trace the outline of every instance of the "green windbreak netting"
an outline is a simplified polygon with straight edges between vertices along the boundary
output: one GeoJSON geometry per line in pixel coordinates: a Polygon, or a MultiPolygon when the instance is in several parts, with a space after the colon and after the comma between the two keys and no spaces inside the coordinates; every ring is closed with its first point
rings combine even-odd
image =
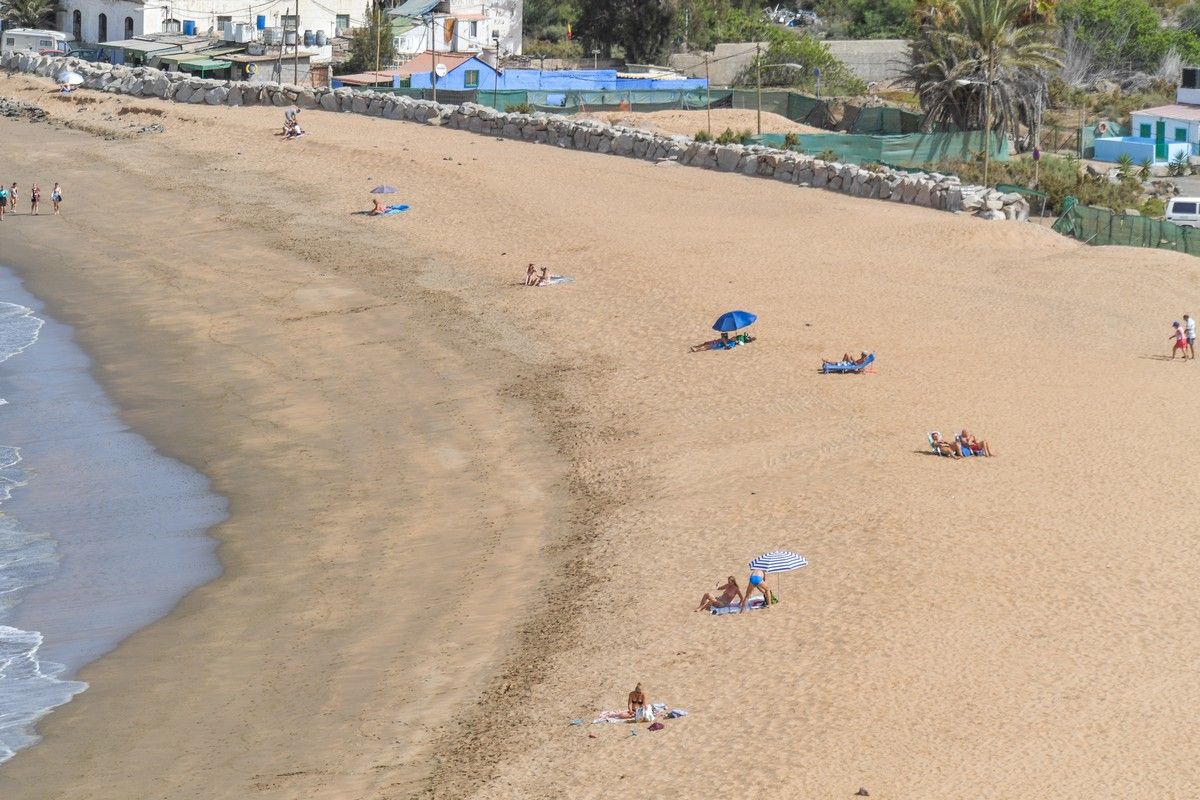
{"type": "Polygon", "coordinates": [[[914,113],[891,107],[871,107],[867,108],[848,105],[844,108],[842,124],[838,128],[850,133],[861,134],[890,135],[910,134],[918,132],[924,119],[923,115],[914,113]]]}
{"type": "Polygon", "coordinates": [[[1200,255],[1200,230],[1146,217],[1119,215],[1107,210],[1080,205],[1072,198],[1068,198],[1064,203],[1064,212],[1052,227],[1055,231],[1076,238],[1084,243],[1096,245],[1114,245],[1159,248],[1200,255]]]}
{"type": "MultiPolygon", "coordinates": [[[[984,150],[984,137],[982,132],[963,133],[938,133],[879,136],[852,134],[796,134],[797,143],[792,149],[812,155],[831,151],[838,161],[846,163],[881,163],[896,166],[916,166],[953,161],[969,161],[984,150]]],[[[993,135],[991,159],[999,161],[1008,161],[1008,143],[1006,137],[993,135]]],[[[765,134],[752,139],[755,143],[778,148],[784,147],[785,134],[765,134]]]]}

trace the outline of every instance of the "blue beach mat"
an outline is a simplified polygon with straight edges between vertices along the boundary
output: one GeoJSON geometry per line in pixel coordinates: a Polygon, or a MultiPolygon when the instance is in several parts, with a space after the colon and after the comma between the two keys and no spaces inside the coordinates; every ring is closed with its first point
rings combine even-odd
{"type": "Polygon", "coordinates": [[[410,209],[409,205],[400,204],[388,206],[386,209],[381,215],[386,216],[398,214],[402,213],[410,209]]]}

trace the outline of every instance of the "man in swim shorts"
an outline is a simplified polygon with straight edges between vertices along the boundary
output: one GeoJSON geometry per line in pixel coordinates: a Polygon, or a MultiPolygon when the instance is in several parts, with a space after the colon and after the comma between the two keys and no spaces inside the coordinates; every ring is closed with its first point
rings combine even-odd
{"type": "Polygon", "coordinates": [[[755,591],[760,592],[764,599],[764,607],[770,608],[770,590],[766,583],[765,573],[760,570],[753,570],[749,578],[749,586],[742,600],[742,611],[745,611],[751,600],[752,595],[755,591]]]}
{"type": "Polygon", "coordinates": [[[1196,324],[1194,319],[1186,314],[1183,317],[1186,337],[1188,345],[1188,352],[1192,359],[1195,360],[1195,351],[1194,347],[1196,335],[1196,324]]]}

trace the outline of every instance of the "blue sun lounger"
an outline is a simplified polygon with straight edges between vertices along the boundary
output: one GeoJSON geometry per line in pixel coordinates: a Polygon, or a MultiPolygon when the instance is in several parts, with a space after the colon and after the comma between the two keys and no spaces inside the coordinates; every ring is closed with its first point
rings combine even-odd
{"type": "Polygon", "coordinates": [[[823,363],[821,371],[824,374],[862,374],[866,369],[875,359],[875,354],[871,352],[861,364],[856,364],[852,362],[840,362],[835,364],[823,363]]]}

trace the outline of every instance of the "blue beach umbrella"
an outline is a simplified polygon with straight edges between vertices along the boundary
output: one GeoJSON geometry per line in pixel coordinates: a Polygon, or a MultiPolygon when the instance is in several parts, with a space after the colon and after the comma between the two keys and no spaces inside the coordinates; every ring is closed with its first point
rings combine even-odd
{"type": "Polygon", "coordinates": [[[393,194],[399,192],[395,187],[387,185],[382,185],[374,188],[369,192],[373,194],[393,194]]]}
{"type": "Polygon", "coordinates": [[[738,310],[727,312],[720,316],[713,325],[713,329],[719,332],[732,332],[742,328],[747,327],[755,322],[757,318],[755,314],[745,311],[738,310]]]}

